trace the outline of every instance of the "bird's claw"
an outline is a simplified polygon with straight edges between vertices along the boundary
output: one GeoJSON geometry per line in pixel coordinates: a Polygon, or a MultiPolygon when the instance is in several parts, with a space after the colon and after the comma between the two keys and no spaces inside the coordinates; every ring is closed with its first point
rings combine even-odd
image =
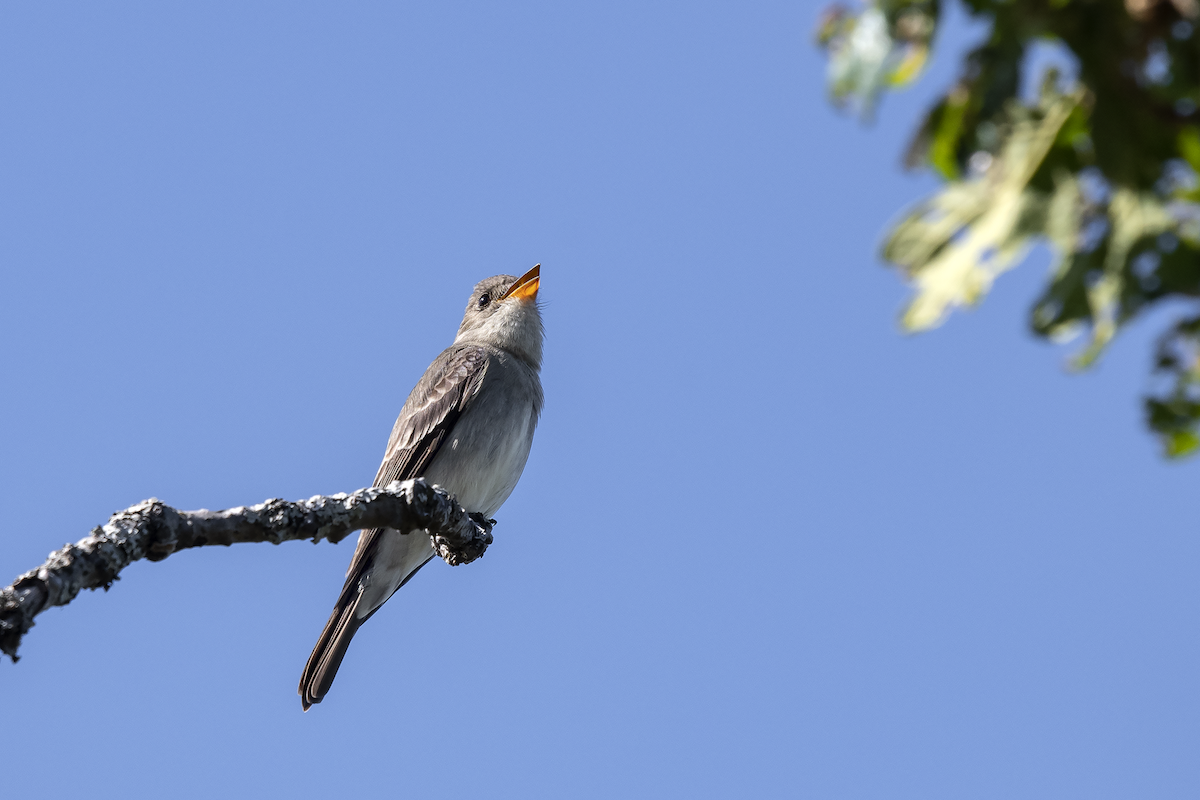
{"type": "Polygon", "coordinates": [[[490,533],[493,527],[497,524],[497,520],[488,518],[479,512],[471,512],[469,515],[472,520],[480,527],[490,533]]]}
{"type": "Polygon", "coordinates": [[[469,517],[476,527],[476,531],[464,541],[451,542],[446,536],[431,531],[431,541],[438,556],[452,566],[468,563],[481,557],[492,542],[492,527],[496,524],[496,520],[487,518],[480,513],[469,513],[469,517]]]}

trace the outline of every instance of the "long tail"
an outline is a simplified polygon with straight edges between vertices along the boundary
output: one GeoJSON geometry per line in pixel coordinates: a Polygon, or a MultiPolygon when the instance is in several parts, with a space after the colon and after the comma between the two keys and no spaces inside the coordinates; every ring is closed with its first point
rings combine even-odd
{"type": "Polygon", "coordinates": [[[304,710],[321,701],[331,686],[351,640],[359,628],[435,554],[427,536],[415,534],[405,536],[386,528],[363,531],[334,609],[315,646],[302,674],[299,689],[304,710]]]}
{"type": "Polygon", "coordinates": [[[357,591],[343,591],[310,656],[300,679],[299,690],[302,700],[303,711],[307,711],[313,704],[320,703],[332,684],[351,640],[365,620],[357,617],[356,611],[362,595],[357,591]]]}

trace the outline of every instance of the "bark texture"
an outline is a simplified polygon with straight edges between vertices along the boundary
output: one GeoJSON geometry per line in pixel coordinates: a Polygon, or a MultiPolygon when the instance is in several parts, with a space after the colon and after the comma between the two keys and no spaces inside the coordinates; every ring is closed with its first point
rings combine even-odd
{"type": "Polygon", "coordinates": [[[126,566],[140,559],[159,561],[179,550],[203,546],[302,540],[338,542],[358,529],[387,527],[417,535],[430,535],[437,554],[452,566],[479,559],[491,542],[493,521],[470,515],[445,491],[418,479],[392,483],[388,486],[291,502],[273,499],[257,505],[218,511],[179,511],[153,498],[114,514],[106,524],[93,529],[90,535],[51,554],[43,565],[24,574],[0,592],[0,651],[15,661],[23,635],[33,626],[35,617],[47,608],[68,604],[83,589],[109,588],[126,566]]]}

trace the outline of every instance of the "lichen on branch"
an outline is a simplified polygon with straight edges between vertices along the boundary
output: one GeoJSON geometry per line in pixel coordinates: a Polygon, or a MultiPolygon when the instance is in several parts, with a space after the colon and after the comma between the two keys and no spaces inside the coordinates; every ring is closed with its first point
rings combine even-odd
{"type": "Polygon", "coordinates": [[[480,558],[492,540],[492,522],[470,515],[444,490],[415,479],[378,487],[291,502],[273,499],[257,505],[217,511],[179,511],[153,498],[114,514],[107,523],[92,530],[88,536],[51,553],[44,564],[24,574],[0,591],[0,651],[15,662],[22,637],[34,625],[34,618],[48,608],[68,604],[83,589],[108,589],[127,565],[142,559],[158,561],[179,550],[204,546],[303,540],[339,542],[357,529],[392,528],[411,535],[430,535],[437,554],[453,566],[480,558]]]}

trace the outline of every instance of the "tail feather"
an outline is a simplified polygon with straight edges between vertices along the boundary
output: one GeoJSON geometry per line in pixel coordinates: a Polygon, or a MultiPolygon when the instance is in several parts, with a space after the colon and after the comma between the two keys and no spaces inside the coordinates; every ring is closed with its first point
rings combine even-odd
{"type": "Polygon", "coordinates": [[[427,536],[402,535],[390,530],[364,531],[335,606],[305,666],[299,686],[304,711],[321,701],[333,682],[351,640],[357,631],[383,604],[392,594],[406,583],[435,554],[427,536]]]}
{"type": "Polygon", "coordinates": [[[303,671],[299,686],[299,693],[302,699],[303,710],[307,711],[313,704],[320,703],[332,684],[351,640],[366,619],[359,619],[356,613],[361,593],[344,593],[335,607],[314,648],[303,671]]]}

